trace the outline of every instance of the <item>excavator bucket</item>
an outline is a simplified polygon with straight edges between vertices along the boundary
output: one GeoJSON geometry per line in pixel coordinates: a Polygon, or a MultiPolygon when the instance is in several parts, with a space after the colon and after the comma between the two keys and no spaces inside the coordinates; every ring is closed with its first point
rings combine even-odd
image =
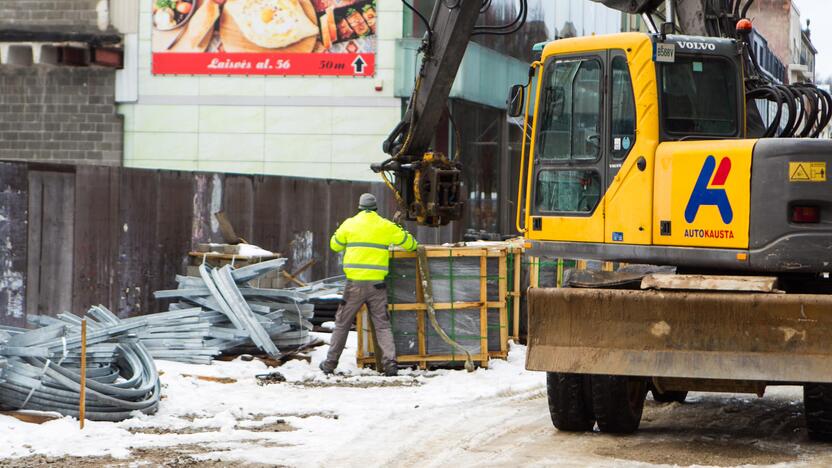
{"type": "Polygon", "coordinates": [[[531,288],[528,294],[528,345],[527,366],[529,370],[573,373],[709,379],[754,380],[772,382],[832,382],[832,297],[819,295],[737,293],[551,288],[531,288]]]}

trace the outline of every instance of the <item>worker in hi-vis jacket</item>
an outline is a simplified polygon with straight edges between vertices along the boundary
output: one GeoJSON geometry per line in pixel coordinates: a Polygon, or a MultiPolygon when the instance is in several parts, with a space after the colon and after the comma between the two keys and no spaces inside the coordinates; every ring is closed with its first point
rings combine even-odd
{"type": "Polygon", "coordinates": [[[377,213],[376,197],[366,192],[359,199],[359,213],[343,222],[331,237],[330,248],[336,252],[344,252],[343,269],[347,279],[341,304],[336,314],[335,326],[326,360],[320,364],[320,369],[327,374],[334,373],[346,341],[349,330],[359,310],[366,304],[376,333],[378,343],[382,354],[383,370],[386,376],[397,376],[397,366],[395,346],[387,309],[387,293],[385,279],[388,273],[389,247],[393,245],[411,251],[415,250],[418,244],[414,237],[402,227],[384,218],[377,213]]]}

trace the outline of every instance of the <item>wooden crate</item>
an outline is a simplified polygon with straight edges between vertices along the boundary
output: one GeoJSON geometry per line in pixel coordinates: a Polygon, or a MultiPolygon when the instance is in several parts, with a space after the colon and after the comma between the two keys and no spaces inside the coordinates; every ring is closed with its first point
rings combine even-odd
{"type": "MultiPolygon", "coordinates": [[[[450,247],[428,246],[427,250],[434,292],[434,308],[441,326],[454,339],[458,320],[473,334],[457,336],[455,339],[468,349],[477,365],[487,367],[490,358],[506,358],[508,351],[508,341],[519,336],[519,306],[522,247],[510,242],[489,242],[450,247]]],[[[416,253],[392,249],[388,279],[388,306],[397,346],[398,362],[402,364],[415,364],[424,369],[430,366],[463,363],[466,356],[440,340],[430,323],[421,285],[421,275],[416,267],[416,253]]],[[[361,367],[374,367],[375,359],[366,310],[358,314],[356,327],[358,335],[357,364],[361,367]]]]}

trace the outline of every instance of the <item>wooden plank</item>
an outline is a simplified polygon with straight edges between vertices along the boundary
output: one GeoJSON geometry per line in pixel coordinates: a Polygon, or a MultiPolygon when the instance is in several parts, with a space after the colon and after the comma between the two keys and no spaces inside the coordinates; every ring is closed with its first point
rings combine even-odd
{"type": "Polygon", "coordinates": [[[27,297],[27,277],[28,235],[27,220],[28,216],[29,188],[26,165],[19,163],[8,163],[0,162],[0,247],[0,285],[0,325],[24,327],[26,323],[27,297]]]}
{"type": "Polygon", "coordinates": [[[23,422],[40,425],[47,422],[56,420],[61,418],[61,415],[36,412],[18,411],[1,411],[0,415],[8,416],[23,422]]]}
{"type": "Polygon", "coordinates": [[[55,172],[46,175],[44,186],[43,236],[42,240],[40,304],[42,311],[51,315],[70,310],[72,306],[73,250],[67,246],[74,246],[74,196],[75,174],[55,172]]]}
{"type": "Polygon", "coordinates": [[[777,292],[777,277],[749,276],[692,275],[661,274],[651,274],[642,279],[641,289],[698,290],[709,290],[743,292],[757,292],[768,293],[777,292]]]}
{"type": "Polygon", "coordinates": [[[539,270],[540,266],[539,261],[539,257],[531,256],[528,257],[529,273],[529,283],[530,287],[539,287],[539,270]]]}
{"type": "Polygon", "coordinates": [[[213,213],[222,209],[224,178],[223,174],[193,173],[194,193],[192,215],[191,247],[195,247],[199,243],[215,243],[222,241],[218,223],[213,217],[213,213]]]}
{"type": "MultiPolygon", "coordinates": [[[[487,278],[488,274],[487,267],[487,256],[483,255],[480,259],[480,297],[482,304],[480,311],[480,326],[481,348],[481,353],[488,355],[488,291],[487,278]]],[[[487,361],[483,363],[483,367],[487,367],[487,361]]]]}
{"type": "Polygon", "coordinates": [[[504,305],[499,308],[500,343],[500,352],[507,352],[508,341],[509,337],[509,331],[507,311],[507,286],[508,282],[507,271],[507,258],[504,256],[499,259],[498,271],[499,269],[499,302],[504,305]]]}
{"type": "MultiPolygon", "coordinates": [[[[504,249],[479,249],[439,247],[434,247],[427,250],[426,253],[429,258],[465,257],[484,257],[497,258],[504,255],[504,249]]],[[[398,258],[416,258],[416,252],[410,252],[399,249],[390,249],[399,253],[398,258]]]]}
{"type": "Polygon", "coordinates": [[[181,373],[180,376],[188,378],[189,377],[198,380],[216,383],[225,384],[232,384],[237,382],[237,379],[226,377],[221,377],[193,374],[181,373]]]}
{"type": "Polygon", "coordinates": [[[71,172],[39,171],[29,171],[30,186],[34,188],[30,193],[30,206],[34,207],[30,214],[29,241],[32,250],[29,260],[29,279],[35,287],[29,291],[28,313],[53,316],[72,309],[74,216],[75,212],[74,197],[75,174],[71,172]]]}
{"type": "Polygon", "coordinates": [[[118,234],[118,262],[117,266],[118,302],[115,312],[120,317],[143,315],[151,311],[151,305],[154,301],[150,276],[154,274],[153,263],[157,254],[157,230],[155,225],[156,213],[159,201],[159,171],[125,168],[121,172],[119,186],[119,219],[117,225],[121,228],[118,234]]]}
{"type": "Polygon", "coordinates": [[[254,205],[254,189],[252,176],[236,175],[226,175],[224,180],[223,199],[223,205],[222,209],[233,226],[236,234],[244,239],[248,242],[252,242],[253,227],[254,205]]]}
{"type": "Polygon", "coordinates": [[[200,252],[192,251],[187,253],[189,257],[195,258],[200,260],[204,258],[222,260],[233,260],[256,263],[263,261],[276,259],[282,257],[279,255],[257,257],[211,252],[200,252]]]}
{"type": "Polygon", "coordinates": [[[521,250],[517,249],[514,254],[514,275],[513,298],[512,302],[513,312],[512,316],[513,320],[513,339],[517,342],[519,342],[520,336],[520,316],[521,294],[521,279],[523,254],[521,250]]]}
{"type": "MultiPolygon", "coordinates": [[[[434,303],[434,309],[438,311],[445,310],[479,308],[498,308],[504,305],[496,301],[490,301],[485,303],[479,302],[465,302],[443,303],[434,303]]],[[[401,303],[399,304],[388,304],[388,310],[392,313],[395,311],[411,311],[426,310],[428,306],[424,303],[417,303],[407,304],[401,303]]]]}
{"type": "Polygon", "coordinates": [[[118,217],[118,168],[84,165],[76,169],[74,245],[72,311],[77,314],[83,314],[93,305],[102,304],[108,307],[112,307],[112,286],[117,258],[117,241],[114,235],[118,217]]]}
{"type": "MultiPolygon", "coordinates": [[[[187,252],[190,246],[193,221],[193,202],[195,190],[195,183],[191,173],[175,171],[159,171],[156,179],[157,185],[156,190],[158,194],[154,220],[156,248],[146,256],[150,259],[150,277],[146,280],[151,293],[157,290],[176,288],[175,275],[185,273],[188,261],[187,252]]],[[[160,312],[162,305],[159,301],[152,300],[143,307],[150,313],[160,312]]]]}
{"type": "Polygon", "coordinates": [[[285,201],[279,198],[281,185],[283,181],[282,177],[255,176],[253,180],[253,229],[251,242],[265,249],[272,251],[280,251],[281,232],[280,225],[285,221],[278,216],[279,211],[278,206],[285,201]]]}
{"type": "MultiPolygon", "coordinates": [[[[420,361],[431,362],[440,362],[445,361],[452,362],[465,362],[465,354],[447,354],[445,355],[429,355],[425,356],[415,355],[405,355],[397,356],[397,359],[400,364],[405,363],[419,363],[420,361]]],[[[487,353],[484,355],[480,353],[472,353],[472,359],[475,363],[479,363],[481,366],[486,367],[489,357],[487,353]]],[[[367,364],[372,363],[374,359],[373,357],[365,357],[361,359],[361,364],[367,364]]]]}
{"type": "Polygon", "coordinates": [[[365,349],[363,327],[365,318],[363,313],[367,310],[363,308],[356,314],[356,323],[357,345],[356,357],[361,358],[366,357],[364,349],[365,349]]]}
{"type": "Polygon", "coordinates": [[[27,263],[26,315],[39,315],[39,308],[41,265],[42,227],[43,213],[43,179],[37,172],[27,173],[29,190],[28,195],[28,238],[27,243],[29,247],[27,263]]]}
{"type": "Polygon", "coordinates": [[[123,226],[119,223],[120,219],[121,187],[121,173],[124,168],[116,167],[112,167],[109,172],[110,181],[109,188],[111,202],[109,208],[109,222],[107,230],[108,242],[108,255],[110,264],[109,269],[109,275],[104,280],[109,282],[109,297],[108,308],[112,311],[117,311],[119,307],[120,290],[120,286],[118,278],[119,273],[118,269],[119,261],[119,239],[123,232],[123,226]]]}

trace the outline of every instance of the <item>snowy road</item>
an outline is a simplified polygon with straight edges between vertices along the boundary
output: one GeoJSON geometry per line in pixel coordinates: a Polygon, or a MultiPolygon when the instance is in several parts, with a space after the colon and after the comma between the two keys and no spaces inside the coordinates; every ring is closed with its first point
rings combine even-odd
{"type": "Polygon", "coordinates": [[[799,388],[775,389],[764,399],[742,395],[693,394],[687,404],[658,404],[648,400],[640,432],[634,436],[618,437],[599,434],[561,434],[552,427],[544,394],[538,393],[510,397],[468,408],[436,408],[402,422],[410,429],[403,439],[382,429],[372,432],[368,439],[375,439],[377,447],[388,447],[384,456],[357,455],[361,461],[376,464],[406,466],[545,466],[700,465],[723,466],[784,464],[788,466],[832,466],[832,447],[808,442],[803,427],[799,388]]]}
{"type": "Polygon", "coordinates": [[[325,467],[412,466],[562,466],[745,465],[832,466],[832,446],[808,443],[803,427],[801,394],[798,388],[773,388],[764,399],[742,395],[692,394],[687,404],[660,405],[648,400],[640,433],[630,437],[559,433],[553,428],[547,412],[543,374],[524,371],[524,347],[514,347],[508,361],[494,361],[491,368],[470,374],[460,371],[414,372],[390,380],[356,368],[349,347],[340,367],[349,377],[325,378],[315,367],[326,351],[326,346],[314,351],[312,364],[296,360],[280,368],[288,382],[265,386],[256,385],[253,375],[269,370],[261,363],[236,361],[201,367],[161,361],[164,400],[158,414],[116,423],[89,423],[83,432],[77,430],[77,422],[68,417],[36,426],[0,415],[0,466],[39,466],[43,464],[82,466],[125,466],[139,462],[153,465],[190,464],[213,466],[252,464],[325,467]],[[207,382],[194,377],[200,375],[234,379],[234,383],[207,382]]]}

